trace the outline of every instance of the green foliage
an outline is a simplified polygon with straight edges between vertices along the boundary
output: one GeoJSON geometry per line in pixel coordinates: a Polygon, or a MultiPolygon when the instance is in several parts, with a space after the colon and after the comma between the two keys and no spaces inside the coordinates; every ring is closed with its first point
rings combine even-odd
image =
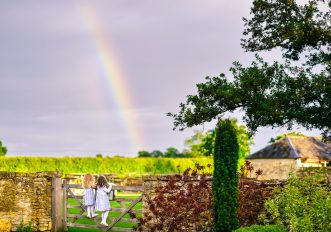
{"type": "Polygon", "coordinates": [[[254,51],[269,50],[278,47],[282,49],[284,58],[292,60],[299,60],[301,54],[305,54],[308,59],[308,63],[315,64],[325,64],[331,61],[331,51],[328,47],[331,41],[331,11],[330,0],[311,0],[304,4],[300,4],[299,1],[290,0],[286,1],[282,0],[254,0],[251,10],[253,17],[250,19],[244,19],[245,25],[244,35],[249,37],[242,40],[242,46],[248,51],[254,51]]]}
{"type": "Polygon", "coordinates": [[[151,157],[151,154],[147,151],[139,151],[138,153],[138,157],[151,157]]]}
{"type": "Polygon", "coordinates": [[[190,155],[185,154],[178,151],[179,150],[173,147],[169,147],[169,149],[168,147],[165,153],[164,151],[163,157],[168,158],[179,158],[190,157],[190,155]]]}
{"type": "Polygon", "coordinates": [[[242,227],[234,231],[235,232],[287,232],[286,228],[282,226],[278,225],[252,225],[254,226],[246,227],[242,227]]]}
{"type": "Polygon", "coordinates": [[[0,141],[0,156],[5,156],[6,155],[8,151],[7,147],[3,146],[2,141],[0,141]]]}
{"type": "Polygon", "coordinates": [[[330,214],[331,216],[331,194],[330,183],[328,180],[326,173],[317,173],[313,174],[309,174],[299,178],[294,175],[291,175],[288,180],[284,189],[279,187],[275,188],[274,193],[272,198],[266,201],[265,206],[273,221],[277,224],[285,226],[292,232],[299,232],[303,231],[308,232],[324,232],[331,231],[330,214]]]}
{"type": "Polygon", "coordinates": [[[189,153],[182,153],[178,151],[179,150],[173,147],[169,147],[163,154],[160,150],[155,150],[151,152],[147,151],[139,151],[138,153],[138,157],[142,158],[146,157],[159,158],[182,158],[187,157],[185,158],[192,157],[189,153]]]}
{"type": "Polygon", "coordinates": [[[274,138],[271,138],[268,143],[275,143],[275,142],[284,138],[287,136],[300,136],[305,137],[305,135],[300,132],[296,132],[294,131],[292,132],[286,133],[279,135],[274,138]]]}
{"type": "Polygon", "coordinates": [[[188,153],[193,157],[206,156],[211,156],[213,151],[214,136],[214,132],[213,131],[209,132],[209,131],[204,133],[203,131],[199,130],[195,130],[193,136],[190,137],[186,139],[184,143],[188,153]],[[209,146],[205,146],[206,141],[207,142],[209,146]]]}
{"type": "Polygon", "coordinates": [[[17,226],[17,231],[20,232],[31,232],[33,231],[32,222],[30,221],[27,225],[25,224],[24,223],[22,219],[21,221],[18,227],[17,226]]]}
{"type": "Polygon", "coordinates": [[[158,158],[163,157],[163,153],[159,150],[154,150],[150,153],[151,155],[151,157],[158,158]]]}
{"type": "Polygon", "coordinates": [[[115,173],[119,175],[126,175],[129,173],[135,173],[138,175],[153,173],[160,174],[173,173],[177,173],[177,166],[180,166],[181,170],[183,170],[198,163],[205,166],[213,161],[209,158],[183,158],[179,159],[173,158],[164,158],[160,159],[150,158],[134,158],[112,157],[98,158],[88,157],[84,158],[80,157],[66,157],[62,158],[40,157],[0,157],[0,171],[19,172],[30,172],[53,171],[58,171],[64,174],[77,173],[115,173]]]}
{"type": "Polygon", "coordinates": [[[103,155],[99,153],[100,154],[96,154],[96,158],[102,158],[103,156],[103,155]]]}
{"type": "Polygon", "coordinates": [[[217,77],[207,77],[206,82],[197,84],[197,94],[188,96],[185,103],[181,103],[179,114],[168,113],[174,120],[174,127],[181,130],[220,118],[226,113],[231,113],[238,109],[244,112],[244,120],[249,130],[253,133],[260,127],[266,126],[277,127],[287,126],[290,130],[295,123],[309,129],[315,128],[322,131],[325,138],[331,139],[331,35],[331,9],[327,2],[322,0],[311,0],[306,4],[300,5],[295,1],[273,0],[254,0],[251,10],[252,19],[245,19],[245,29],[244,34],[247,38],[243,40],[242,45],[248,51],[268,51],[274,48],[283,48],[284,64],[276,62],[269,64],[257,55],[255,60],[247,67],[242,66],[238,61],[230,68],[233,78],[229,78],[222,74],[217,77]]]}
{"type": "Polygon", "coordinates": [[[216,129],[216,136],[214,152],[214,170],[212,186],[213,196],[214,227],[215,231],[222,231],[227,232],[238,228],[237,210],[238,206],[238,182],[237,169],[239,154],[239,147],[236,134],[236,131],[231,120],[227,119],[219,122],[216,129]]]}
{"type": "MultiPolygon", "coordinates": [[[[207,156],[212,156],[214,152],[214,146],[216,134],[214,129],[203,133],[202,131],[196,130],[193,136],[185,140],[185,144],[187,151],[192,157],[207,156]]],[[[244,125],[239,125],[236,120],[231,120],[232,124],[236,130],[237,138],[239,145],[239,155],[240,163],[244,164],[244,157],[250,154],[250,147],[253,143],[253,138],[249,136],[249,133],[244,125]]]]}

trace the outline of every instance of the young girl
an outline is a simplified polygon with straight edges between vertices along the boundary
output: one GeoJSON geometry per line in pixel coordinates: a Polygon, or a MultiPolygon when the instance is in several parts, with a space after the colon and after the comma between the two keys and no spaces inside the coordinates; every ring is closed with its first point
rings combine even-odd
{"type": "Polygon", "coordinates": [[[94,176],[90,174],[86,174],[85,176],[84,174],[83,181],[84,194],[83,201],[84,204],[87,208],[87,217],[91,218],[96,216],[98,215],[94,213],[95,198],[94,191],[95,187],[96,189],[94,176]]]}
{"type": "Polygon", "coordinates": [[[97,194],[95,206],[95,210],[98,211],[102,211],[102,219],[101,224],[105,226],[108,226],[107,222],[106,222],[110,208],[110,204],[108,194],[111,191],[112,185],[110,185],[107,181],[106,177],[102,175],[100,175],[97,180],[97,194]]]}

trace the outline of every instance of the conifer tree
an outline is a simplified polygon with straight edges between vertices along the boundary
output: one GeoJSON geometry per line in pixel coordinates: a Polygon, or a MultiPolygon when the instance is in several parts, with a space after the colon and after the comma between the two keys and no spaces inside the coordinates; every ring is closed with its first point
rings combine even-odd
{"type": "Polygon", "coordinates": [[[239,154],[239,147],[237,139],[236,131],[230,119],[220,120],[216,129],[216,138],[214,152],[214,170],[212,187],[213,195],[214,228],[214,231],[219,232],[229,232],[235,230],[239,225],[237,217],[237,210],[238,204],[237,200],[238,196],[238,182],[237,169],[239,154]]]}

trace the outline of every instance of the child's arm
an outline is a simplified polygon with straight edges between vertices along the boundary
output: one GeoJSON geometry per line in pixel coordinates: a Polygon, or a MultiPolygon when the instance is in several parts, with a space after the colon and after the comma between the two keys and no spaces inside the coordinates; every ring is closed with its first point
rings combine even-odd
{"type": "Polygon", "coordinates": [[[109,193],[111,191],[112,187],[112,185],[108,185],[110,186],[108,188],[104,187],[103,190],[107,193],[109,193]]]}
{"type": "Polygon", "coordinates": [[[92,183],[90,184],[91,188],[96,189],[96,184],[94,183],[92,183]]]}

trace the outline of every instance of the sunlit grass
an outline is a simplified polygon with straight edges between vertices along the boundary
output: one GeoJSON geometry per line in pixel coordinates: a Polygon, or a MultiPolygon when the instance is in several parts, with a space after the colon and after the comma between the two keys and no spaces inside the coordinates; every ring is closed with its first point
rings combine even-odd
{"type": "MultiPolygon", "coordinates": [[[[79,228],[69,227],[68,230],[70,232],[85,232],[89,231],[94,232],[101,231],[101,229],[79,228]]],[[[137,225],[136,223],[126,222],[122,222],[120,221],[115,224],[115,227],[128,228],[133,228],[137,225]]],[[[95,225],[95,223],[93,219],[85,218],[81,218],[74,222],[77,224],[84,224],[95,225]]],[[[121,198],[129,198],[134,199],[138,198],[141,194],[127,194],[117,193],[116,197],[121,198]]],[[[67,210],[69,214],[79,214],[82,210],[78,208],[71,208],[67,210]]],[[[110,211],[108,217],[109,219],[113,219],[121,214],[121,212],[116,212],[110,211]]],[[[118,202],[114,201],[110,202],[112,208],[121,208],[121,206],[118,202]]],[[[68,204],[73,205],[78,205],[78,203],[75,199],[71,198],[68,199],[68,204]]],[[[142,202],[138,202],[133,208],[133,209],[137,210],[142,209],[142,202]]],[[[124,202],[125,206],[129,206],[132,202],[124,202]]],[[[123,218],[131,218],[129,214],[125,214],[123,218]]],[[[137,217],[141,217],[142,215],[141,213],[137,213],[137,217]]],[[[101,215],[101,212],[96,212],[100,215],[101,215]]],[[[86,212],[82,215],[86,216],[86,212]]],[[[110,220],[108,220],[108,225],[110,222],[110,220]]]]}

